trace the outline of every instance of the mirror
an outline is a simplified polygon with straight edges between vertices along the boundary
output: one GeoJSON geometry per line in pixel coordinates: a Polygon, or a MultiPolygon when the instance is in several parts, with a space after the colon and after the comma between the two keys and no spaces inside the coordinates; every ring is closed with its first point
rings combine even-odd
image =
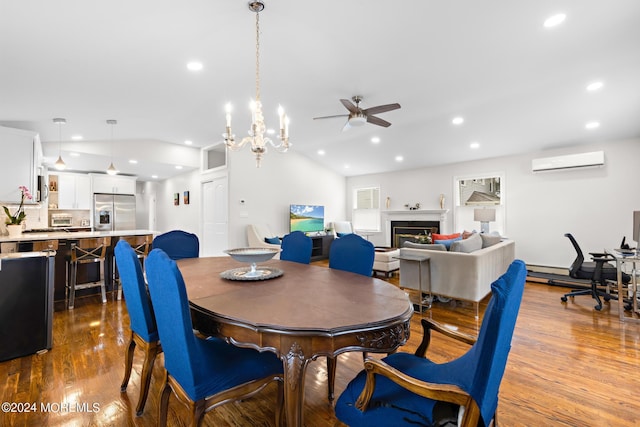
{"type": "Polygon", "coordinates": [[[458,206],[493,206],[502,204],[501,189],[503,182],[503,178],[499,176],[491,176],[471,178],[458,179],[458,206]]]}

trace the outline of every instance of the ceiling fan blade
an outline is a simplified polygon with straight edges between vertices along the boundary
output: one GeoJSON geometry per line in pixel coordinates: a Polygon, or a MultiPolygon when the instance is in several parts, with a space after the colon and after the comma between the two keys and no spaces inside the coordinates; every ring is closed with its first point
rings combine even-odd
{"type": "Polygon", "coordinates": [[[377,114],[401,108],[400,104],[396,103],[392,103],[394,104],[389,104],[372,107],[364,110],[363,111],[365,114],[370,115],[377,114]]]}
{"type": "Polygon", "coordinates": [[[392,124],[391,123],[378,117],[372,116],[367,116],[367,122],[373,124],[378,125],[384,127],[388,127],[392,124]]]}
{"type": "Polygon", "coordinates": [[[338,115],[334,115],[328,116],[316,117],[312,118],[315,120],[322,119],[336,118],[341,117],[347,117],[350,115],[346,114],[342,114],[338,115]]]}
{"type": "Polygon", "coordinates": [[[344,105],[347,110],[354,114],[358,112],[358,108],[349,100],[345,99],[340,99],[340,102],[344,105]]]}

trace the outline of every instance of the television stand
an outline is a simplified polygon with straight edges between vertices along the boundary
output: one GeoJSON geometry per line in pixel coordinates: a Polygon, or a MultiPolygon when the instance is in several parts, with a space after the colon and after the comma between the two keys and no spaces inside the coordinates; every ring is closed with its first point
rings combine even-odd
{"type": "Polygon", "coordinates": [[[329,234],[330,235],[309,236],[312,240],[312,246],[311,261],[316,261],[330,258],[329,257],[329,250],[334,237],[333,235],[329,234]]]}

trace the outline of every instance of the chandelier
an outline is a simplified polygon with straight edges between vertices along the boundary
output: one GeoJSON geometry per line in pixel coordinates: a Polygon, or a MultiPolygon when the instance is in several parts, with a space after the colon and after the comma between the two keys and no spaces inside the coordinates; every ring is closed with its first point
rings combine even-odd
{"type": "Polygon", "coordinates": [[[225,141],[225,145],[234,151],[240,150],[249,142],[252,151],[256,158],[256,167],[260,167],[262,157],[267,151],[268,144],[280,152],[286,152],[290,146],[288,131],[289,120],[285,113],[283,108],[279,106],[278,111],[280,121],[279,126],[280,128],[278,138],[280,142],[274,142],[269,136],[264,135],[268,132],[264,120],[260,95],[260,76],[259,49],[260,45],[259,38],[259,14],[265,7],[263,2],[259,1],[250,1],[248,4],[249,9],[255,13],[256,43],[256,71],[255,75],[256,85],[256,95],[255,100],[251,102],[252,120],[251,128],[248,132],[249,136],[245,137],[239,142],[235,142],[235,136],[232,132],[231,125],[231,113],[232,107],[229,103],[225,106],[226,118],[226,131],[223,135],[225,141]]]}

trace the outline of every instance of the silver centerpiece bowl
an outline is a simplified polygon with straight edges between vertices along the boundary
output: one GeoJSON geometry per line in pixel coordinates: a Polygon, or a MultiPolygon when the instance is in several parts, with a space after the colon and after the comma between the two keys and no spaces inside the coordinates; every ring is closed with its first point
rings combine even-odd
{"type": "Polygon", "coordinates": [[[248,278],[255,277],[260,277],[263,273],[257,270],[257,263],[267,261],[274,257],[280,250],[275,248],[239,248],[235,249],[230,249],[223,252],[229,255],[235,260],[241,262],[250,263],[250,270],[243,275],[248,278]]]}

